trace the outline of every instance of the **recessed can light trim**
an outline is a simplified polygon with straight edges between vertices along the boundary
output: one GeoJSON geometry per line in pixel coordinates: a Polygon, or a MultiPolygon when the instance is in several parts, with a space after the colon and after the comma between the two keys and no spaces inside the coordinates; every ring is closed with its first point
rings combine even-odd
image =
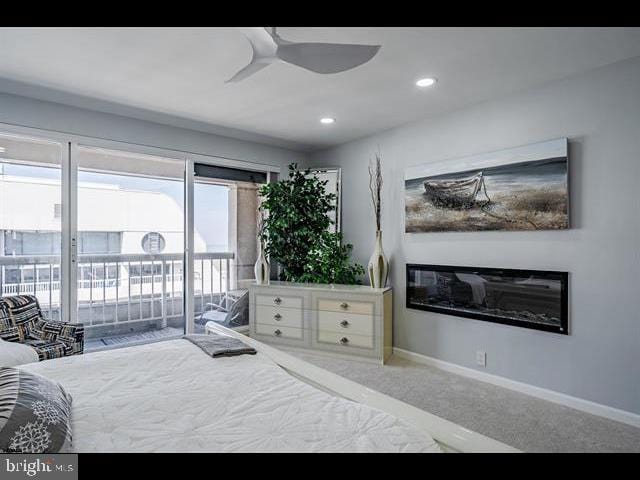
{"type": "Polygon", "coordinates": [[[326,125],[335,123],[335,118],[331,117],[324,117],[320,119],[320,121],[322,124],[326,124],[326,125]]]}
{"type": "Polygon", "coordinates": [[[435,84],[437,80],[434,78],[430,77],[426,77],[424,78],[418,79],[415,83],[417,86],[422,88],[434,85],[435,84]]]}

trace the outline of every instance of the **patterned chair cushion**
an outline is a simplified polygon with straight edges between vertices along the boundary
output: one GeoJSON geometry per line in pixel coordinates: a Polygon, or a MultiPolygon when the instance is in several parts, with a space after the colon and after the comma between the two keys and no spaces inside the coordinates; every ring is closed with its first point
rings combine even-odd
{"type": "Polygon", "coordinates": [[[72,324],[47,320],[39,319],[33,324],[31,331],[31,337],[34,338],[46,340],[53,340],[63,338],[73,342],[82,340],[84,328],[78,324],[72,324]]]}
{"type": "Polygon", "coordinates": [[[65,349],[65,355],[71,355],[83,352],[84,342],[84,326],[81,324],[72,324],[52,321],[48,320],[38,319],[31,328],[30,339],[34,340],[55,341],[61,341],[70,348],[65,349]]]}
{"type": "Polygon", "coordinates": [[[51,321],[44,319],[36,297],[32,295],[23,295],[0,298],[0,339],[24,344],[33,348],[37,353],[40,361],[48,359],[83,353],[84,343],[84,326],[80,324],[73,324],[51,321]]]}
{"type": "Polygon", "coordinates": [[[59,340],[50,340],[28,339],[23,343],[33,348],[37,353],[40,361],[72,355],[74,353],[71,345],[59,340]]]}
{"type": "Polygon", "coordinates": [[[18,328],[14,326],[8,307],[4,301],[0,298],[0,339],[7,341],[16,342],[20,342],[20,337],[18,328]]]}
{"type": "Polygon", "coordinates": [[[16,296],[5,297],[3,300],[9,311],[13,326],[17,328],[21,343],[30,337],[31,330],[37,320],[42,318],[42,314],[36,297],[32,295],[20,295],[16,296]]]}

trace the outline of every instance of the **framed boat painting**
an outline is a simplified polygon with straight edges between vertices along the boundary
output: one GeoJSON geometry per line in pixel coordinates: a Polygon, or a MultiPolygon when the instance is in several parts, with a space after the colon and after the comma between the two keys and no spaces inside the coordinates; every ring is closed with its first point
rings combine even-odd
{"type": "Polygon", "coordinates": [[[481,231],[492,230],[552,230],[569,228],[568,143],[566,137],[514,148],[452,160],[409,167],[405,172],[405,232],[481,231]]]}

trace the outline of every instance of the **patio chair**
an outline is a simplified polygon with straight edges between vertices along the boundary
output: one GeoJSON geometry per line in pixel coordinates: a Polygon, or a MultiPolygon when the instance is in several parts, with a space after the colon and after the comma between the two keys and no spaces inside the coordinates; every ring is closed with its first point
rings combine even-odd
{"type": "Polygon", "coordinates": [[[0,298],[0,339],[7,341],[21,343],[34,349],[37,353],[40,361],[83,353],[84,341],[84,324],[73,324],[53,321],[45,319],[40,308],[37,298],[32,295],[19,295],[0,298]]]}
{"type": "Polygon", "coordinates": [[[249,301],[248,290],[233,290],[225,293],[220,299],[219,303],[207,303],[205,308],[208,309],[199,316],[198,323],[203,325],[211,321],[226,327],[230,328],[248,325],[249,316],[249,301]]]}

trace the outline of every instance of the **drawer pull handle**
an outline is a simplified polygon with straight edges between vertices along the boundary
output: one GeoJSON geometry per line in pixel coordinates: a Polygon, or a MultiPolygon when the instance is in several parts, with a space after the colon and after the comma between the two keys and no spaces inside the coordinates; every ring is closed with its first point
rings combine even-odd
{"type": "Polygon", "coordinates": [[[274,315],[274,319],[277,321],[280,321],[282,317],[281,314],[278,313],[274,315]]]}
{"type": "Polygon", "coordinates": [[[345,320],[344,320],[340,322],[340,326],[343,326],[341,327],[345,328],[349,326],[349,322],[345,320]]]}
{"type": "Polygon", "coordinates": [[[277,328],[274,332],[274,334],[277,336],[279,336],[283,333],[278,329],[277,328]]]}
{"type": "Polygon", "coordinates": [[[282,299],[279,297],[277,297],[274,299],[274,303],[278,305],[282,302],[282,299]]]}
{"type": "Polygon", "coordinates": [[[343,309],[347,309],[349,307],[348,303],[344,302],[339,306],[343,309]]]}
{"type": "Polygon", "coordinates": [[[340,343],[343,344],[347,344],[349,341],[347,337],[343,337],[340,339],[340,343]]]}

